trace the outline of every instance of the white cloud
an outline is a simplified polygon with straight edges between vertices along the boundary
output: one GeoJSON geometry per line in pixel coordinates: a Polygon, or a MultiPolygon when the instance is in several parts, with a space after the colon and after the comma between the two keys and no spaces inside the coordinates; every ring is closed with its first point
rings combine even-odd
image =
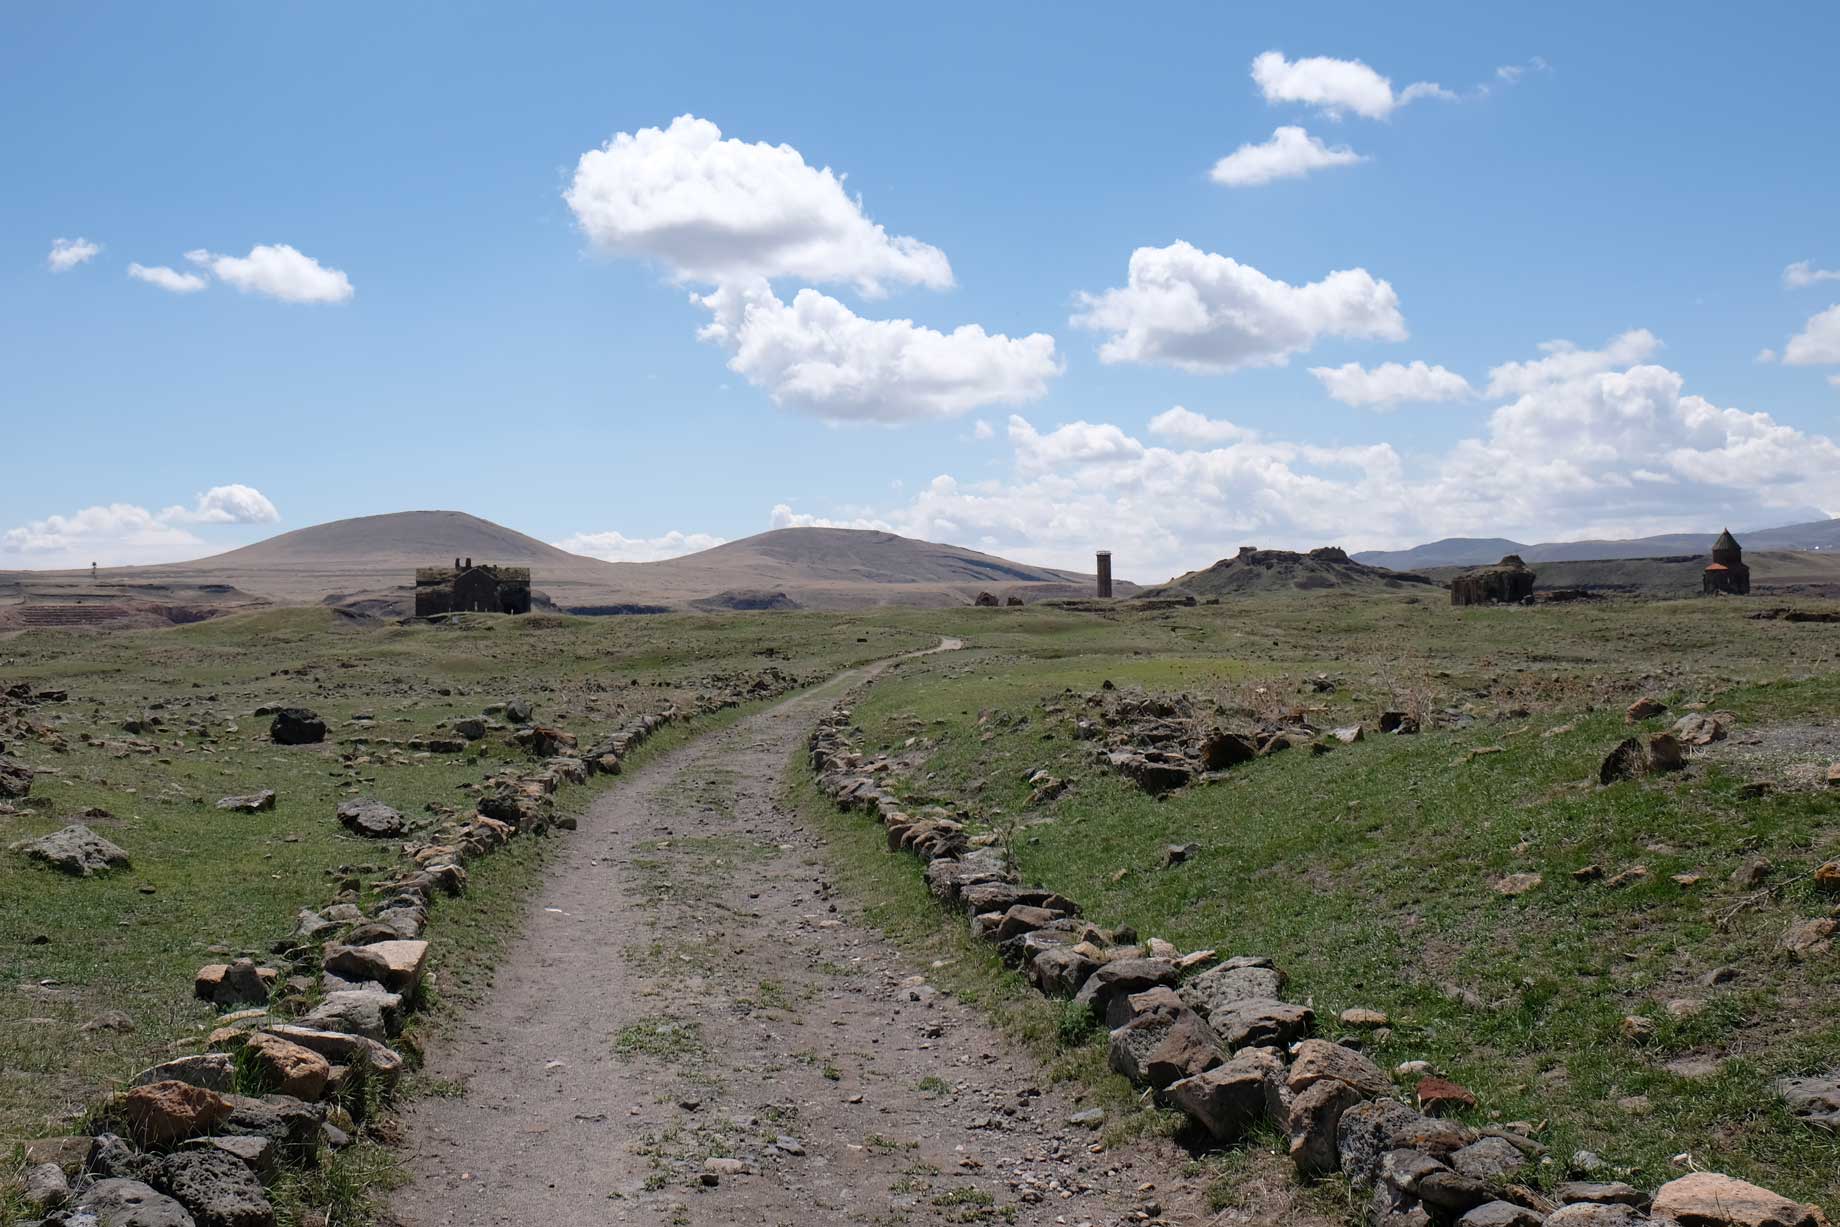
{"type": "Polygon", "coordinates": [[[1071,318],[1074,325],[1111,334],[1100,346],[1100,358],[1107,363],[1130,362],[1170,366],[1196,373],[1223,373],[1247,367],[1280,365],[1325,337],[1402,341],[1408,335],[1393,286],[1360,268],[1333,272],[1321,280],[1296,287],[1231,259],[1179,241],[1165,248],[1139,248],[1130,255],[1127,286],[1078,296],[1082,309],[1071,318]]]}
{"type": "Polygon", "coordinates": [[[795,513],[787,503],[775,504],[770,513],[769,530],[812,527],[855,529],[888,532],[894,531],[893,526],[887,522],[873,517],[860,517],[836,519],[801,513],[795,513]]]}
{"type": "Polygon", "coordinates": [[[1370,119],[1386,119],[1395,110],[1419,98],[1432,97],[1451,100],[1455,94],[1431,82],[1417,82],[1396,93],[1390,80],[1363,62],[1317,56],[1290,61],[1278,50],[1263,52],[1252,62],[1252,76],[1268,103],[1298,103],[1314,107],[1336,120],[1347,110],[1370,119]]]}
{"type": "Polygon", "coordinates": [[[350,300],[356,293],[347,275],[341,270],[328,268],[288,244],[254,246],[247,257],[234,257],[198,250],[186,253],[187,260],[208,270],[221,280],[245,293],[256,293],[282,301],[296,303],[337,303],[350,300]]]}
{"type": "Polygon", "coordinates": [[[1256,432],[1223,419],[1212,419],[1178,405],[1151,418],[1147,426],[1151,434],[1194,446],[1211,446],[1248,440],[1256,437],[1256,432]]]}
{"type": "Polygon", "coordinates": [[[967,324],[945,334],[904,319],[873,320],[860,317],[839,301],[811,289],[801,289],[790,304],[782,302],[762,280],[750,284],[725,286],[695,300],[712,312],[712,322],[699,331],[699,338],[731,350],[729,368],[768,392],[776,403],[835,421],[898,422],[954,416],[982,406],[1016,404],[1039,398],[1061,369],[1052,336],[1038,333],[1016,339],[967,324]]]}
{"type": "Polygon", "coordinates": [[[1216,163],[1209,174],[1213,182],[1236,187],[1263,185],[1279,179],[1303,177],[1313,170],[1359,163],[1367,159],[1345,146],[1331,148],[1299,126],[1280,126],[1266,143],[1245,144],[1216,163]]]}
{"type": "Polygon", "coordinates": [[[1094,548],[1111,548],[1121,575],[1153,580],[1208,564],[1246,544],[1294,548],[1336,543],[1352,548],[1395,547],[1446,536],[1496,533],[1531,540],[1714,529],[1723,521],[1760,523],[1803,516],[1810,507],[1840,514],[1840,445],[1760,413],[1716,406],[1686,391],[1679,373],[1639,360],[1603,365],[1609,355],[1657,348],[1651,333],[1631,333],[1594,350],[1548,348],[1542,358],[1509,366],[1524,373],[1523,389],[1504,400],[1473,435],[1438,453],[1407,460],[1388,445],[1327,447],[1267,438],[1178,407],[1153,417],[1149,432],[1170,444],[1157,447],[1110,423],[1077,422],[1040,430],[1021,417],[1011,418],[1012,469],[999,480],[971,481],[940,474],[907,501],[871,515],[905,535],[963,543],[1030,562],[1087,569],[1094,548]],[[1575,356],[1569,365],[1550,361],[1561,353],[1575,356]]]}
{"type": "Polygon", "coordinates": [[[1827,381],[1836,388],[1840,388],[1840,374],[1832,374],[1827,376],[1827,381]]]}
{"type": "Polygon", "coordinates": [[[1407,364],[1387,362],[1369,370],[1353,362],[1337,367],[1313,367],[1310,373],[1320,381],[1331,398],[1348,405],[1386,410],[1403,403],[1425,403],[1464,399],[1474,395],[1474,390],[1464,377],[1440,365],[1431,366],[1419,359],[1407,364]]]}
{"type": "Polygon", "coordinates": [[[187,294],[204,290],[208,284],[207,279],[199,274],[179,271],[163,266],[144,266],[138,263],[130,263],[127,268],[127,275],[172,293],[187,294]]]}
{"type": "Polygon", "coordinates": [[[646,562],[678,557],[712,548],[725,543],[725,538],[703,533],[688,533],[674,530],[657,537],[632,539],[617,531],[578,533],[552,544],[565,551],[611,562],[646,562]]]}
{"type": "Polygon", "coordinates": [[[1790,339],[1784,347],[1781,360],[1787,365],[1810,365],[1840,363],[1840,304],[1836,304],[1810,318],[1802,331],[1790,339]]]}
{"type": "Polygon", "coordinates": [[[67,239],[61,237],[53,240],[46,264],[52,272],[59,273],[68,271],[94,258],[101,250],[101,246],[85,238],[67,239]]]}
{"type": "Polygon", "coordinates": [[[198,496],[192,507],[174,506],[157,513],[141,506],[125,503],[92,506],[68,515],[53,515],[0,533],[0,568],[8,566],[47,569],[86,567],[93,561],[105,565],[137,565],[197,558],[213,547],[185,525],[270,523],[279,518],[273,503],[252,487],[235,484],[213,488],[198,496]]]}
{"type": "Polygon", "coordinates": [[[212,488],[197,497],[192,507],[174,506],[164,510],[160,517],[163,522],[197,524],[251,524],[276,522],[280,516],[273,503],[258,490],[243,484],[232,484],[212,488]]]}
{"type": "Polygon", "coordinates": [[[892,236],[865,215],[862,202],[845,191],[843,175],[809,165],[792,146],[725,140],[714,122],[682,114],[667,127],[617,133],[604,147],[583,154],[565,198],[585,235],[595,246],[624,256],[657,260],[681,280],[720,284],[757,278],[787,277],[809,282],[854,284],[863,294],[880,295],[890,283],[945,288],[954,284],[950,264],[942,251],[908,236],[892,236]]]}
{"type": "Polygon", "coordinates": [[[1785,288],[1802,288],[1823,282],[1840,280],[1840,269],[1822,269],[1813,267],[1810,261],[1796,261],[1784,268],[1782,275],[1782,283],[1785,288]]]}
{"type": "Polygon", "coordinates": [[[992,439],[996,433],[988,421],[980,419],[974,423],[973,434],[974,439],[981,441],[992,439]]]}
{"type": "Polygon", "coordinates": [[[1661,347],[1660,340],[1644,328],[1621,333],[1600,350],[1585,350],[1566,340],[1554,340],[1541,343],[1538,348],[1547,356],[1539,359],[1501,364],[1491,369],[1486,395],[1496,398],[1520,395],[1551,383],[1573,381],[1588,375],[1630,365],[1645,360],[1661,347]]]}

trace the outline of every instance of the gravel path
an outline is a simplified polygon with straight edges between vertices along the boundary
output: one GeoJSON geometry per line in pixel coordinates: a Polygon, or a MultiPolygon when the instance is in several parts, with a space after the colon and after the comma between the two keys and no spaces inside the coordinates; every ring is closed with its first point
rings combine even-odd
{"type": "Polygon", "coordinates": [[[1094,1152],[1095,1135],[1066,1121],[1081,1106],[1044,1083],[1032,1062],[968,1007],[934,992],[904,956],[827,886],[818,837],[776,803],[790,756],[840,689],[868,672],[858,671],[678,749],[635,772],[597,799],[548,877],[484,1004],[433,1045],[427,1072],[466,1088],[457,1098],[423,1098],[408,1111],[409,1184],[394,1197],[394,1213],[404,1224],[703,1224],[746,1225],[1203,1222],[1172,1147],[1162,1144],[1094,1152]]]}

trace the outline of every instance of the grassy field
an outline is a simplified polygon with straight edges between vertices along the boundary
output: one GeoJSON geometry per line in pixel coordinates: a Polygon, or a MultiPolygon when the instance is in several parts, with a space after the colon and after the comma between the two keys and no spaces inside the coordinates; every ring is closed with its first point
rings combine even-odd
{"type": "Polygon", "coordinates": [[[1024,875],[1078,899],[1095,920],[1166,937],[1182,947],[1274,955],[1333,1035],[1344,1007],[1384,1009],[1394,1024],[1376,1056],[1385,1063],[1424,1058],[1478,1092],[1481,1119],[1532,1121],[1560,1158],[1587,1147],[1650,1188],[1679,1172],[1675,1155],[1840,1208],[1840,1144],[1792,1120],[1769,1090],[1772,1078],[1840,1064],[1840,1019],[1832,1010],[1840,957],[1792,961],[1775,948],[1790,922],[1831,913],[1809,878],[1816,864],[1840,854],[1840,791],[1819,786],[1827,764],[1840,759],[1840,638],[1828,627],[1747,620],[1744,602],[1609,603],[1535,609],[1452,610],[1426,598],[1326,596],[1183,609],[1107,622],[1031,613],[954,655],[907,662],[869,690],[855,712],[871,749],[900,749],[913,737],[927,761],[898,785],[914,799],[956,804],[990,827],[1012,827],[1024,875]],[[1291,708],[1322,728],[1367,722],[1367,739],[1317,756],[1304,749],[1257,760],[1159,802],[1094,763],[1071,723],[1103,684],[1185,693],[1220,703],[1223,724],[1291,708]],[[1662,730],[1690,703],[1733,713],[1732,737],[1696,754],[1685,773],[1598,787],[1594,775],[1605,753],[1630,732],[1623,709],[1641,695],[1657,695],[1674,710],[1640,728],[1662,730]],[[1371,736],[1379,711],[1397,706],[1426,713],[1420,736],[1371,736]],[[1030,810],[1027,774],[1042,767],[1072,784],[1060,798],[1030,810]],[[1543,884],[1515,898],[1494,889],[1507,873],[1539,873],[1543,884]],[[1734,871],[1760,857],[1773,867],[1760,890],[1732,882],[1734,871]],[[1188,863],[1164,870],[1163,848],[1193,842],[1202,850],[1188,863]],[[1625,1016],[1649,1019],[1652,1033],[1627,1039],[1625,1016]],[[1579,883],[1572,872],[1592,864],[1604,878],[1579,883]]]}
{"type": "MultiPolygon", "coordinates": [[[[68,699],[25,709],[38,733],[8,736],[7,753],[40,769],[29,800],[0,811],[0,847],[80,820],[131,854],[131,869],[87,879],[65,876],[6,852],[0,865],[0,1140],[65,1131],[101,1090],[154,1062],[196,1048],[214,1013],[190,994],[195,969],[228,953],[259,955],[291,929],[296,909],[323,904],[338,877],[395,865],[395,851],[347,836],[332,817],[340,798],[374,795],[412,818],[470,800],[462,789],[524,753],[498,733],[460,753],[420,754],[406,743],[514,696],[532,701],[538,719],[591,740],[641,713],[691,701],[769,667],[815,682],[849,664],[931,644],[926,630],[845,617],[749,615],[657,619],[479,618],[459,627],[358,625],[316,608],[240,616],[169,630],[119,634],[35,633],[0,642],[0,685],[67,691],[68,699]],[[330,731],[323,745],[273,746],[257,707],[302,704],[324,716],[330,731]],[[216,800],[265,788],[279,793],[274,811],[248,815],[219,811],[216,800]]],[[[438,910],[436,923],[466,924],[467,909],[438,910]]],[[[565,804],[585,804],[588,790],[576,790],[565,804]]]]}

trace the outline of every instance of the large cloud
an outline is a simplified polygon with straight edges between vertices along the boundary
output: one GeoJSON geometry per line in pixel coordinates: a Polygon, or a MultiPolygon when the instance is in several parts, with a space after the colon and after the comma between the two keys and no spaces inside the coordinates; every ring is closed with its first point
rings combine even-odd
{"type": "Polygon", "coordinates": [[[1390,80],[1360,60],[1316,56],[1290,61],[1278,50],[1261,53],[1252,63],[1252,76],[1268,103],[1297,103],[1315,107],[1333,119],[1349,111],[1370,119],[1385,119],[1400,107],[1420,98],[1429,97],[1448,99],[1456,96],[1450,91],[1430,82],[1415,83],[1396,93],[1390,80]]]}
{"type": "Polygon", "coordinates": [[[1310,373],[1318,379],[1332,398],[1348,405],[1386,410],[1404,403],[1423,403],[1463,399],[1474,395],[1474,390],[1464,377],[1440,365],[1428,365],[1420,359],[1408,364],[1386,362],[1370,370],[1352,362],[1336,367],[1313,367],[1310,373]]]}
{"type": "Polygon", "coordinates": [[[339,303],[351,299],[356,293],[346,273],[338,269],[328,268],[288,244],[254,246],[247,257],[233,257],[196,249],[185,255],[189,261],[208,270],[219,279],[245,293],[255,293],[290,303],[339,303]]]}
{"type": "Polygon", "coordinates": [[[1110,334],[1100,347],[1101,360],[1171,366],[1197,373],[1222,373],[1253,366],[1285,365],[1292,354],[1308,349],[1323,337],[1401,340],[1408,335],[1393,286],[1360,268],[1333,272],[1319,281],[1297,286],[1269,277],[1258,269],[1180,241],[1163,248],[1137,248],[1130,257],[1127,286],[1078,296],[1082,308],[1071,320],[1076,325],[1110,334]]]}
{"type": "Polygon", "coordinates": [[[598,247],[616,254],[659,261],[679,279],[714,284],[757,278],[788,277],[808,282],[853,284],[864,294],[881,295],[889,284],[917,284],[942,289],[954,283],[949,262],[942,251],[908,236],[892,236],[865,215],[861,200],[845,192],[842,175],[809,165],[793,147],[724,139],[714,122],[683,114],[667,127],[617,133],[604,147],[582,154],[565,198],[587,237],[598,247]]]}
{"type": "Polygon", "coordinates": [[[1366,158],[1345,146],[1331,148],[1301,127],[1281,126],[1262,144],[1245,144],[1216,162],[1209,175],[1214,182],[1233,187],[1259,186],[1281,179],[1304,177],[1313,170],[1360,163],[1366,158]]]}
{"type": "Polygon", "coordinates": [[[945,334],[904,319],[874,320],[860,317],[839,301],[809,288],[799,291],[790,304],[781,301],[763,280],[746,285],[728,285],[697,299],[714,316],[698,337],[731,350],[730,368],[770,394],[775,403],[835,421],[896,422],[951,417],[988,404],[1012,405],[1039,398],[1061,368],[1052,336],[1038,333],[1016,339],[967,324],[945,334]]]}
{"type": "Polygon", "coordinates": [[[1802,331],[1789,340],[1782,353],[1782,362],[1792,365],[1814,365],[1840,363],[1840,304],[1836,304],[1811,317],[1802,331]]]}
{"type": "Polygon", "coordinates": [[[101,250],[100,245],[84,238],[69,239],[61,238],[54,239],[46,262],[50,271],[59,273],[68,271],[94,258],[101,250]]]}
{"type": "Polygon", "coordinates": [[[672,558],[712,548],[725,543],[725,538],[703,533],[689,533],[673,530],[655,538],[628,537],[617,531],[578,533],[552,544],[565,551],[612,562],[646,562],[672,558]]]}
{"type": "Polygon", "coordinates": [[[1477,433],[1439,454],[1407,460],[1386,444],[1337,448],[1272,439],[1180,407],[1155,416],[1149,433],[1170,443],[1159,447],[1109,423],[1076,422],[1046,431],[1017,416],[1011,418],[1012,471],[1001,480],[972,482],[940,475],[905,504],[870,513],[903,534],[957,542],[1039,563],[1086,567],[1094,548],[1114,549],[1120,575],[1156,580],[1228,556],[1238,545],[1395,547],[1450,535],[1496,533],[1523,539],[1641,535],[1801,517],[1810,507],[1840,515],[1840,447],[1830,438],[1797,430],[1763,413],[1720,407],[1686,391],[1680,373],[1626,355],[1659,347],[1653,335],[1636,331],[1593,351],[1563,344],[1544,347],[1543,357],[1496,368],[1518,390],[1501,400],[1477,433]]]}
{"type": "Polygon", "coordinates": [[[0,533],[0,569],[11,567],[50,569],[81,567],[97,562],[107,566],[163,562],[198,557],[213,548],[186,526],[270,523],[279,518],[273,503],[252,486],[234,484],[213,488],[199,495],[191,506],[171,506],[157,513],[139,505],[124,503],[91,506],[68,515],[52,515],[0,533]]]}

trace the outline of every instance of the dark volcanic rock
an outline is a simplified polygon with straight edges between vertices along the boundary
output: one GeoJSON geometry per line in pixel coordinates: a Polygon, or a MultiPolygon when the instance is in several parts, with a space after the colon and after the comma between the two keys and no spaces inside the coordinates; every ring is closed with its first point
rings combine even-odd
{"type": "Polygon", "coordinates": [[[370,838],[388,838],[401,835],[407,830],[407,824],[399,812],[377,800],[365,798],[358,798],[341,802],[337,809],[337,817],[340,823],[355,834],[370,838]]]}
{"type": "Polygon", "coordinates": [[[270,727],[270,738],[277,744],[289,745],[312,744],[323,741],[327,731],[325,723],[316,713],[304,708],[284,708],[276,713],[270,727]]]}

